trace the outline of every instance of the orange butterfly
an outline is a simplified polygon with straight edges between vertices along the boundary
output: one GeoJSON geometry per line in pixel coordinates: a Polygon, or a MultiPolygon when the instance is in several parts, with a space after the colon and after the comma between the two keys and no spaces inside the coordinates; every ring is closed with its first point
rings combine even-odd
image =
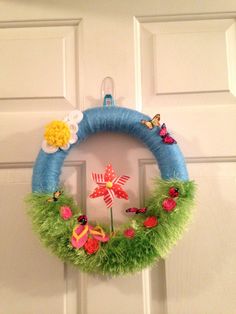
{"type": "Polygon", "coordinates": [[[149,120],[143,120],[142,118],[141,123],[144,124],[148,129],[152,129],[156,126],[160,126],[160,114],[156,114],[153,118],[154,119],[147,121],[149,120]]]}
{"type": "Polygon", "coordinates": [[[53,197],[48,199],[47,201],[50,202],[56,202],[62,194],[64,192],[59,190],[57,192],[56,190],[53,194],[53,197]]]}

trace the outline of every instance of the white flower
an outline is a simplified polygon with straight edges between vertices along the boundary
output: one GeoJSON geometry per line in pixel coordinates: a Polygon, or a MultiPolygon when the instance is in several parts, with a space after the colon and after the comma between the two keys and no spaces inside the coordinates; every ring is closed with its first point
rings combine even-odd
{"type": "Polygon", "coordinates": [[[64,150],[68,150],[70,146],[78,141],[77,133],[79,128],[78,124],[83,118],[83,113],[78,110],[74,110],[62,121],[55,121],[51,122],[47,127],[46,125],[46,130],[44,135],[45,139],[42,143],[42,147],[43,151],[50,154],[54,153],[60,149],[64,150]]]}

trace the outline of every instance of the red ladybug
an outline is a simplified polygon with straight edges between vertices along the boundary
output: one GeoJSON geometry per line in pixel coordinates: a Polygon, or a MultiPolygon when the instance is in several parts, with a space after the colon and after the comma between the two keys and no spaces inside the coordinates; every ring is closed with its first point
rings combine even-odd
{"type": "Polygon", "coordinates": [[[170,187],[169,190],[169,196],[173,198],[180,196],[179,195],[179,189],[174,187],[170,187]]]}
{"type": "Polygon", "coordinates": [[[86,225],[87,223],[87,216],[86,215],[82,215],[77,218],[78,223],[80,223],[82,225],[86,225]]]}

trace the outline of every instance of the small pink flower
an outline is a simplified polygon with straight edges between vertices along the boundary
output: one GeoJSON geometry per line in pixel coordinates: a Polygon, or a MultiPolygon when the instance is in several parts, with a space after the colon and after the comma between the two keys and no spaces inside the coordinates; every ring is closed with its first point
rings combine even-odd
{"type": "Polygon", "coordinates": [[[61,218],[64,218],[62,219],[67,220],[71,218],[73,214],[72,215],[72,211],[70,207],[66,206],[62,206],[60,209],[60,214],[61,218]]]}
{"type": "Polygon", "coordinates": [[[165,211],[169,212],[173,210],[176,206],[176,203],[174,199],[170,198],[166,198],[162,203],[162,206],[165,211]]]}
{"type": "Polygon", "coordinates": [[[147,217],[143,224],[145,224],[143,225],[147,228],[152,228],[158,225],[158,220],[156,216],[151,216],[147,217]]]}
{"type": "Polygon", "coordinates": [[[133,238],[135,235],[135,230],[133,228],[129,228],[124,231],[124,236],[127,238],[133,238]]]}

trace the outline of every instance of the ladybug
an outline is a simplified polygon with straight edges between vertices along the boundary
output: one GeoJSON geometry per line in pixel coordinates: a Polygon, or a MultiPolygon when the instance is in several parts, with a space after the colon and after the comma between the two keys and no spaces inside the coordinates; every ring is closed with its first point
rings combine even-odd
{"type": "Polygon", "coordinates": [[[78,223],[82,225],[86,225],[88,220],[87,221],[87,216],[85,215],[80,215],[77,219],[78,223]]]}
{"type": "Polygon", "coordinates": [[[173,198],[180,196],[179,195],[179,189],[174,187],[170,187],[169,190],[169,196],[173,198]]]}

